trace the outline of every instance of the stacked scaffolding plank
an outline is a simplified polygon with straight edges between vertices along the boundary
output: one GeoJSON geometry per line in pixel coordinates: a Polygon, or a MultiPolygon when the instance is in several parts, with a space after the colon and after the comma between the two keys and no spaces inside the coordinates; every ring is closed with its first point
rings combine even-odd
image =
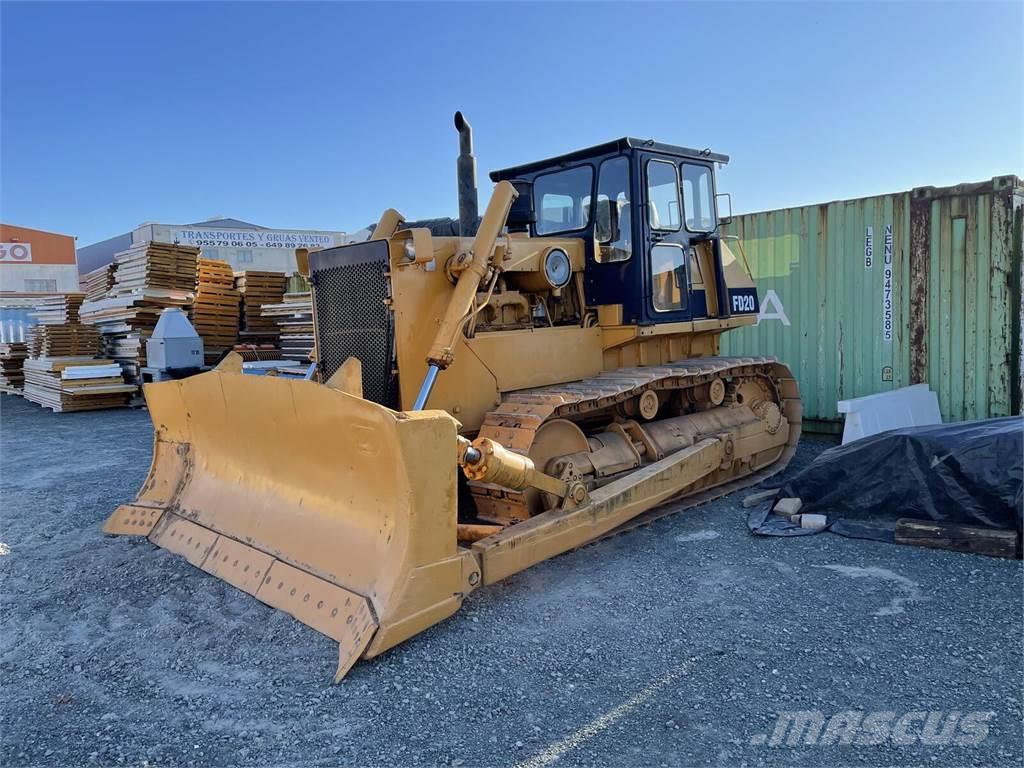
{"type": "Polygon", "coordinates": [[[205,362],[209,364],[216,364],[224,352],[231,349],[238,342],[240,293],[234,286],[234,274],[228,262],[199,258],[195,300],[190,313],[190,319],[196,331],[203,339],[205,362]]]}
{"type": "Polygon", "coordinates": [[[101,344],[100,335],[96,328],[81,324],[60,326],[39,324],[31,328],[29,334],[28,351],[30,357],[77,356],[94,356],[99,353],[101,344]]]}
{"type": "Polygon", "coordinates": [[[242,343],[252,345],[277,345],[279,333],[279,327],[272,317],[262,316],[262,306],[281,304],[284,295],[286,279],[284,273],[276,272],[247,270],[234,273],[235,285],[241,296],[241,323],[239,337],[242,343]]]}
{"type": "Polygon", "coordinates": [[[0,344],[0,391],[12,394],[22,394],[24,379],[23,364],[28,355],[28,348],[25,342],[5,342],[0,344]]]}
{"type": "Polygon", "coordinates": [[[84,293],[53,294],[37,300],[34,309],[30,314],[35,317],[37,324],[28,330],[28,353],[31,358],[62,356],[80,356],[93,357],[99,352],[100,338],[97,328],[81,323],[80,309],[85,297],[84,293]]]}
{"type": "Polygon", "coordinates": [[[31,313],[40,324],[55,325],[80,325],[80,309],[86,294],[77,292],[71,293],[53,294],[39,298],[34,303],[34,307],[31,313]]]}
{"type": "Polygon", "coordinates": [[[195,283],[199,248],[191,246],[156,242],[146,242],[115,255],[116,272],[115,277],[115,291],[121,291],[131,289],[155,289],[180,290],[184,288],[191,290],[195,283]]]}
{"type": "Polygon", "coordinates": [[[308,362],[313,358],[314,340],[311,293],[285,293],[282,303],[271,305],[264,305],[262,311],[263,317],[273,318],[280,330],[280,347],[283,359],[308,362]]]}
{"type": "Polygon", "coordinates": [[[36,301],[32,313],[38,324],[29,329],[26,347],[28,358],[22,361],[23,394],[26,399],[58,412],[109,408],[125,405],[134,386],[125,385],[119,366],[109,360],[95,360],[101,345],[99,329],[82,323],[80,311],[86,296],[83,292],[46,296],[36,301]]]}
{"type": "Polygon", "coordinates": [[[138,245],[115,255],[112,287],[104,296],[87,300],[82,308],[83,321],[96,325],[103,337],[103,354],[119,363],[126,382],[138,385],[142,383],[141,370],[146,364],[146,340],[151,336],[162,309],[169,307],[188,308],[192,304],[196,283],[199,248],[188,246],[151,242],[138,245]]]}
{"type": "Polygon", "coordinates": [[[59,356],[27,359],[24,365],[24,398],[56,412],[95,410],[126,406],[136,386],[123,383],[121,368],[115,361],[78,356],[59,356]]]}

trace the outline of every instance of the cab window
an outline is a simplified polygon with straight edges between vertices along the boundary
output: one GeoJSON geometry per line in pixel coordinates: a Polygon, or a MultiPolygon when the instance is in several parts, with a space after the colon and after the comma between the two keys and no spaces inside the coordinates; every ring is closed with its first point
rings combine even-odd
{"type": "Polygon", "coordinates": [[[538,217],[535,227],[537,235],[544,235],[572,231],[585,228],[589,222],[589,200],[591,193],[593,174],[592,166],[586,165],[537,177],[534,183],[534,198],[537,203],[538,217]]]}
{"type": "Polygon", "coordinates": [[[649,226],[656,230],[680,230],[679,214],[680,209],[679,196],[679,184],[675,163],[656,160],[652,160],[647,163],[647,189],[649,226]]]}
{"type": "Polygon", "coordinates": [[[684,260],[684,251],[681,245],[664,243],[653,246],[650,251],[653,297],[655,311],[664,312],[684,309],[687,304],[688,288],[684,260]]]}
{"type": "Polygon", "coordinates": [[[683,175],[683,195],[685,222],[688,230],[696,232],[709,232],[714,230],[716,226],[711,175],[710,169],[705,166],[688,164],[684,163],[682,167],[683,175]]]}
{"type": "Polygon", "coordinates": [[[599,168],[597,203],[595,218],[595,238],[599,244],[594,256],[597,262],[606,263],[627,261],[632,255],[632,236],[630,192],[630,160],[625,156],[606,159],[599,168]]]}

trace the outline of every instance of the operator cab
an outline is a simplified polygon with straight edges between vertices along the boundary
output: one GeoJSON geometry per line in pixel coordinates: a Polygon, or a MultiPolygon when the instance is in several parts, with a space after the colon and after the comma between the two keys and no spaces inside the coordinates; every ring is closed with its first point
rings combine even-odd
{"type": "Polygon", "coordinates": [[[757,312],[757,294],[733,308],[724,278],[714,176],[716,163],[726,164],[727,155],[633,138],[625,138],[546,160],[491,172],[491,181],[509,180],[521,193],[507,219],[510,231],[528,232],[532,236],[574,237],[584,240],[586,252],[585,289],[587,305],[613,307],[612,318],[621,309],[617,324],[649,325],[730,316],[734,309],[757,312]]]}

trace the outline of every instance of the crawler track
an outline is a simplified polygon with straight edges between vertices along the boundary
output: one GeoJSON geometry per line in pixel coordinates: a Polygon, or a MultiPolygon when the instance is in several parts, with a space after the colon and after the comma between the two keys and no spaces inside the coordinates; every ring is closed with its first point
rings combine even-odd
{"type": "MultiPolygon", "coordinates": [[[[554,419],[584,422],[642,395],[645,390],[668,391],[693,389],[719,378],[727,382],[756,378],[766,383],[789,426],[789,437],[775,457],[760,457],[744,469],[732,468],[715,472],[700,483],[681,492],[691,506],[743,487],[755,484],[784,468],[794,453],[799,438],[802,408],[796,383],[787,367],[770,357],[704,357],[664,366],[625,368],[575,382],[511,393],[495,411],[487,414],[479,432],[480,436],[491,438],[520,453],[529,454],[538,431],[543,424],[554,419]]],[[[470,483],[478,515],[485,519],[529,519],[526,494],[489,485],[470,483]]],[[[625,527],[636,527],[680,508],[677,503],[650,510],[627,523],[625,527]]],[[[721,407],[728,407],[732,393],[721,407]]]]}

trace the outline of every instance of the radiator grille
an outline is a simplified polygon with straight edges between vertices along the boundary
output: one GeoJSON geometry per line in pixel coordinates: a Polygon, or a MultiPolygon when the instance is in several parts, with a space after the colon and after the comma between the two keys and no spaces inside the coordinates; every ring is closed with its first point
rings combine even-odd
{"type": "Polygon", "coordinates": [[[315,252],[310,255],[311,278],[314,294],[314,307],[320,366],[325,381],[351,356],[358,358],[362,365],[364,398],[397,410],[398,392],[395,370],[393,314],[386,302],[390,297],[390,283],[387,273],[389,263],[387,241],[372,241],[315,252]]]}

